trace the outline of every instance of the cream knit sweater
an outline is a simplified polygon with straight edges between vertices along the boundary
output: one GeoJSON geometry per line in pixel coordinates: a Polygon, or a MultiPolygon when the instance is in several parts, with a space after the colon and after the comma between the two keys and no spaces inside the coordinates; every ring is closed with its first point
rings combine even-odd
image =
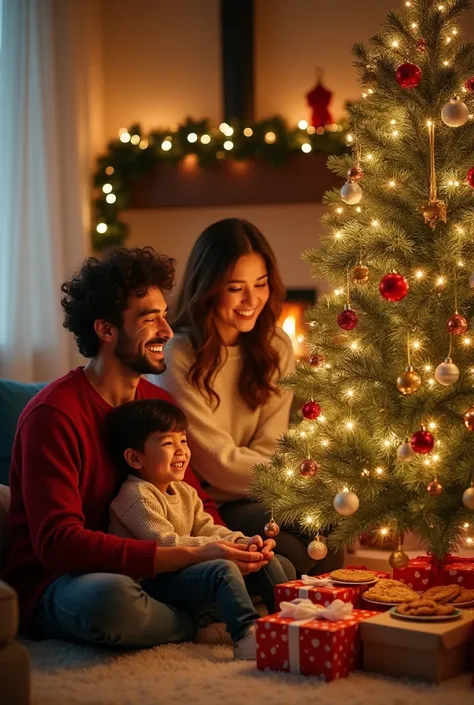
{"type": "Polygon", "coordinates": [[[195,489],[184,482],[174,482],[170,484],[167,493],[163,493],[152,484],[131,474],[122,486],[111,504],[109,532],[125,538],[133,538],[156,541],[159,546],[201,546],[207,543],[219,540],[227,540],[235,543],[247,540],[241,532],[232,532],[226,527],[214,524],[213,518],[203,509],[203,505],[195,489]]]}
{"type": "MultiPolygon", "coordinates": [[[[189,418],[188,441],[192,454],[191,465],[210,496],[219,502],[247,497],[253,477],[254,464],[268,462],[270,454],[275,451],[278,438],[287,430],[292,397],[289,391],[281,390],[280,394],[273,394],[265,405],[252,411],[240,396],[238,389],[238,382],[242,365],[241,353],[239,346],[227,348],[227,359],[215,378],[214,388],[220,397],[220,406],[216,409],[211,407],[207,400],[186,378],[194,357],[192,347],[186,335],[179,333],[165,345],[167,369],[162,375],[152,377],[152,381],[170,393],[189,418]]],[[[291,341],[281,329],[277,329],[272,342],[280,357],[281,377],[294,372],[295,362],[291,341]]]]}

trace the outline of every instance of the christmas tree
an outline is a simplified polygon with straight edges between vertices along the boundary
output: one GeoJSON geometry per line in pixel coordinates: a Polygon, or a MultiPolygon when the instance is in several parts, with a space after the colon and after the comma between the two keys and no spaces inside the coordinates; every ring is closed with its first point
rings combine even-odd
{"type": "MultiPolygon", "coordinates": [[[[297,420],[281,440],[269,464],[257,467],[254,496],[264,502],[276,523],[296,522],[314,538],[329,532],[329,543],[338,548],[350,544],[367,531],[399,541],[399,550],[391,555],[391,565],[402,567],[409,561],[402,549],[404,534],[411,530],[438,559],[474,541],[471,527],[474,522],[474,332],[468,329],[474,303],[474,211],[474,77],[474,43],[463,43],[460,20],[470,6],[469,0],[409,0],[399,11],[389,13],[381,30],[367,45],[357,44],[353,51],[363,91],[361,100],[349,106],[351,128],[348,154],[329,158],[329,168],[345,180],[342,189],[327,192],[326,232],[320,249],[303,253],[317,279],[325,278],[333,289],[308,312],[307,360],[299,361],[295,375],[282,381],[304,402],[297,420]]],[[[310,547],[313,557],[322,557],[327,547],[317,539],[310,547]]]]}

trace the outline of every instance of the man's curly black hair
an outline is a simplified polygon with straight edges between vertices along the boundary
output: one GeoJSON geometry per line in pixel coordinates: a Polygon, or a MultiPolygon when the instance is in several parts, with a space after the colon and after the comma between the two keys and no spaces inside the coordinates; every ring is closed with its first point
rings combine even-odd
{"type": "Polygon", "coordinates": [[[102,259],[91,257],[85,260],[70,280],[63,283],[60,289],[64,295],[60,300],[65,314],[63,326],[73,333],[80,353],[87,358],[95,357],[99,350],[100,341],[94,330],[94,322],[98,319],[103,319],[119,327],[123,324],[123,313],[127,307],[130,296],[144,297],[150,287],[157,287],[163,291],[168,291],[174,286],[175,266],[175,259],[157,253],[151,246],[143,248],[114,248],[107,251],[102,259]]]}

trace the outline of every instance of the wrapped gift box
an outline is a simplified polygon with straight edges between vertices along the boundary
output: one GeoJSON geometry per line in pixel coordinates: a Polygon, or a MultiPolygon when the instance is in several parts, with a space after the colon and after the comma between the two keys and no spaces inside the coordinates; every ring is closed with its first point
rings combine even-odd
{"type": "MultiPolygon", "coordinates": [[[[295,580],[275,586],[275,604],[277,611],[280,607],[281,602],[286,601],[290,601],[297,598],[304,598],[309,599],[315,604],[327,606],[337,599],[351,603],[356,607],[360,607],[362,595],[370,586],[366,584],[350,585],[318,585],[316,581],[319,579],[329,578],[329,573],[314,577],[315,585],[307,584],[301,580],[295,580]]],[[[389,573],[384,572],[372,571],[380,578],[390,578],[389,573]]],[[[365,566],[357,566],[357,569],[361,569],[366,570],[365,566]]]]}
{"type": "Polygon", "coordinates": [[[414,678],[434,683],[438,683],[462,672],[470,669],[469,657],[474,615],[471,610],[463,610],[460,619],[442,622],[421,622],[397,619],[387,611],[361,623],[361,635],[363,643],[363,667],[365,671],[393,676],[414,678]]]}
{"type": "Polygon", "coordinates": [[[372,611],[354,610],[349,619],[343,619],[331,622],[325,619],[301,620],[282,618],[275,614],[257,620],[257,668],[261,670],[268,669],[310,676],[316,676],[327,682],[348,676],[360,663],[360,623],[378,613],[372,611]]]}
{"type": "Polygon", "coordinates": [[[431,556],[419,556],[411,560],[405,569],[394,569],[393,575],[394,579],[400,580],[416,591],[422,592],[432,586],[456,583],[468,589],[474,589],[474,557],[461,557],[454,555],[449,555],[442,562],[433,560],[431,556]]]}

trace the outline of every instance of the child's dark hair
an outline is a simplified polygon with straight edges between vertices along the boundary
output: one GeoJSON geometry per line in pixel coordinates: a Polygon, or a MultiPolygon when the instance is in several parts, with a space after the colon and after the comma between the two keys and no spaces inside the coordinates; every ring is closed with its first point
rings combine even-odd
{"type": "Polygon", "coordinates": [[[117,469],[127,474],[133,471],[124,458],[124,451],[129,448],[143,453],[146,440],[152,433],[183,432],[187,430],[187,421],[186,417],[180,408],[170,402],[154,398],[149,399],[135,400],[114,408],[106,417],[106,433],[109,452],[117,469]]]}

